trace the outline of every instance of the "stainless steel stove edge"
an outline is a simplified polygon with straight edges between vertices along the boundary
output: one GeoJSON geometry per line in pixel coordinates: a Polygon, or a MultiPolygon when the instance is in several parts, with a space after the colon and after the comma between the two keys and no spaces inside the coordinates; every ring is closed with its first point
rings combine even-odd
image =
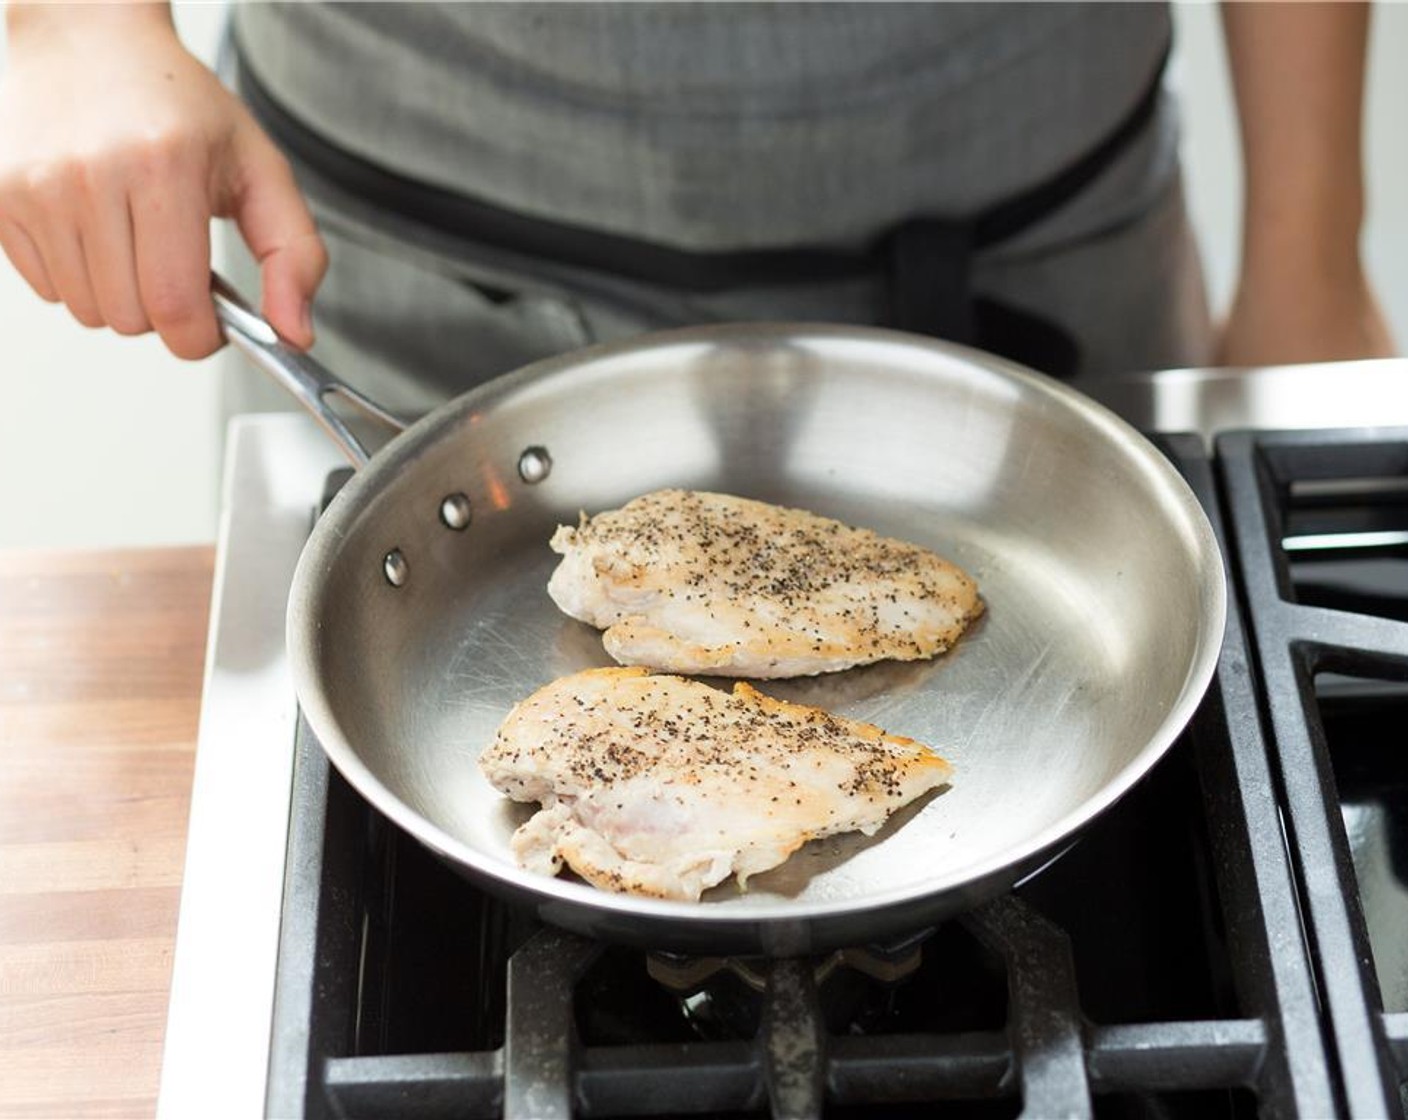
{"type": "Polygon", "coordinates": [[[1220,432],[1241,429],[1279,430],[1408,426],[1408,359],[1396,358],[1255,368],[1222,368],[1166,370],[1077,386],[1141,430],[1163,432],[1198,432],[1208,439],[1220,432]]]}
{"type": "Polygon", "coordinates": [[[292,770],[296,704],[284,652],[284,615],[288,588],[327,472],[341,463],[339,454],[309,419],[294,415],[271,414],[236,418],[229,429],[194,782],[157,1112],[159,1118],[263,1115],[292,770]]]}

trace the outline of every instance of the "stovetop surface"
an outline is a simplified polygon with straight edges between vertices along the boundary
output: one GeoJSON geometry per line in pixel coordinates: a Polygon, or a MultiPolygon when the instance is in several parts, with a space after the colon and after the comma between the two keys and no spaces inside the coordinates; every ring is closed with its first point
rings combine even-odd
{"type": "Polygon", "coordinates": [[[601,945],[550,928],[454,872],[374,813],[328,766],[306,726],[300,734],[267,1112],[279,1116],[920,1116],[946,1100],[971,1115],[1211,1116],[1381,1114],[1400,1109],[1408,1033],[1408,769],[1400,741],[1408,709],[1402,621],[1408,610],[1408,515],[1408,441],[1354,436],[1351,451],[1327,451],[1325,436],[1226,440],[1215,466],[1191,437],[1164,444],[1214,518],[1235,514],[1224,544],[1235,557],[1243,595],[1231,618],[1220,672],[1194,724],[1154,772],[1051,867],[965,917],[903,940],[800,961],[701,960],[601,945]],[[1282,648],[1294,663],[1294,679],[1276,686],[1297,701],[1307,758],[1252,679],[1275,669],[1282,648]],[[1373,612],[1322,642],[1299,631],[1302,613],[1348,608],[1373,612]],[[1334,903],[1311,892],[1332,885],[1334,903]]]}
{"type": "MultiPolygon", "coordinates": [[[[294,889],[321,889],[319,930],[299,929],[294,961],[311,933],[315,952],[290,968],[289,1016],[309,1020],[309,1043],[332,1063],[319,1062],[299,1038],[276,1058],[273,1086],[297,1087],[308,1115],[384,1115],[384,1078],[420,1055],[427,1083],[445,1094],[400,1114],[499,1116],[509,1088],[496,1088],[511,1026],[510,961],[563,988],[559,1014],[571,1040],[560,1056],[537,1072],[539,1088],[560,1077],[579,1115],[784,1115],[769,1067],[770,962],[680,958],[591,943],[553,930],[466,880],[375,814],[327,766],[307,729],[298,760],[328,797],[322,866],[294,889]],[[639,1070],[616,1066],[616,1085],[581,1083],[583,1072],[607,1054],[616,1063],[641,1062],[639,1070]],[[451,1055],[483,1056],[489,1076],[471,1092],[451,1055]],[[328,893],[343,878],[359,883],[360,897],[328,893]],[[713,1079],[672,1091],[669,1074],[713,1079]],[[352,865],[327,873],[330,850],[352,865]]],[[[1226,930],[1215,904],[1216,877],[1191,742],[1185,742],[1120,806],[1095,824],[1077,847],[1005,900],[904,942],[806,960],[823,1046],[850,1080],[882,1076],[888,1042],[915,1054],[910,1085],[851,1085],[839,1097],[862,1116],[926,1115],[935,1099],[963,1101],[986,1115],[1017,1115],[1007,1027],[1014,997],[1028,1018],[1060,1012],[1065,1031],[1041,1030],[1036,1049],[1066,1033],[1075,1058],[1037,1081],[1038,1090],[1080,1097],[1080,1035],[1091,1028],[1094,1058],[1107,1064],[1100,1115],[1215,1117],[1254,1114],[1250,1093],[1215,1084],[1231,1067],[1248,1080],[1262,1035],[1240,1012],[1226,930]],[[1237,1055],[1218,1057],[1218,1072],[1143,1075],[1130,1063],[1136,1044],[1189,1056],[1219,1030],[1234,1036],[1237,1055]],[[1016,956],[1030,956],[1027,988],[1009,994],[1008,970],[1016,956]],[[837,1048],[867,1043],[856,1055],[837,1048]],[[1177,1091],[1158,1092],[1172,1076],[1177,1091]]],[[[293,1114],[300,1102],[274,1091],[270,1114],[293,1114]]]]}
{"type": "Polygon", "coordinates": [[[1165,445],[1218,525],[1235,592],[1219,673],[1191,726],[1161,765],[1060,860],[1013,893],[911,940],[782,964],[673,958],[589,943],[502,904],[386,824],[339,779],[296,717],[280,642],[283,596],[321,479],[336,457],[302,420],[251,420],[232,442],[230,487],[254,491],[263,519],[230,502],[222,538],[195,794],[175,972],[159,1115],[189,1116],[218,1096],[232,1111],[280,1116],[930,1116],[937,1105],[966,1115],[1239,1116],[1408,1116],[1408,754],[1408,429],[1229,434],[1208,459],[1201,440],[1175,437],[1165,445]]]}

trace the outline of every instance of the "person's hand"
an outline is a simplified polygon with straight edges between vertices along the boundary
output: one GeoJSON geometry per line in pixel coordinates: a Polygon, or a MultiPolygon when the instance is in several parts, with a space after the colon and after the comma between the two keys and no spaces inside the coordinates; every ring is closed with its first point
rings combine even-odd
{"type": "Polygon", "coordinates": [[[1394,356],[1396,352],[1390,332],[1367,278],[1356,260],[1338,267],[1298,265],[1287,259],[1280,269],[1243,277],[1218,340],[1215,362],[1219,366],[1248,367],[1394,356]]]}
{"type": "Polygon", "coordinates": [[[281,335],[300,348],[312,344],[311,299],[326,269],[326,252],[286,161],[240,103],[179,43],[164,6],[125,5],[14,9],[9,17],[9,59],[0,90],[0,246],[31,287],[47,301],[62,301],[81,323],[133,335],[155,329],[172,352],[183,358],[203,358],[223,345],[209,293],[211,217],[233,217],[261,267],[264,315],[281,335]]]}

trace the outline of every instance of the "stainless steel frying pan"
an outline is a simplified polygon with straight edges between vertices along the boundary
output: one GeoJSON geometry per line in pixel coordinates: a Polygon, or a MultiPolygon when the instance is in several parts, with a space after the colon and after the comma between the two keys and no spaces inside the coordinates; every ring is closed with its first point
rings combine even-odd
{"type": "MultiPolygon", "coordinates": [[[[291,588],[287,638],[298,698],[333,764],[378,810],[465,873],[536,908],[544,920],[597,937],[680,951],[800,954],[920,927],[1004,890],[1051,858],[1153,767],[1192,715],[1216,664],[1225,618],[1224,574],[1217,544],[1195,498],[1160,453],[1118,418],[1063,385],[976,351],[887,331],[810,325],[726,325],[670,332],[541,361],[469,392],[416,423],[365,463],[315,527],[291,588]],[[952,787],[899,813],[876,838],[848,835],[812,843],[741,893],[730,879],[695,905],[604,893],[575,880],[532,875],[514,864],[508,837],[532,810],[505,800],[481,778],[474,760],[512,704],[557,676],[608,662],[597,632],[560,614],[544,591],[557,557],[546,546],[554,527],[665,485],[725,491],[812,510],[931,547],[974,573],[989,609],[953,652],[931,663],[884,664],[806,680],[762,684],[766,692],[836,710],[934,745],[956,765],[952,787]]],[[[336,392],[384,415],[291,348],[217,280],[215,297],[229,339],[297,392],[358,462],[367,456],[322,401],[336,392]]]]}

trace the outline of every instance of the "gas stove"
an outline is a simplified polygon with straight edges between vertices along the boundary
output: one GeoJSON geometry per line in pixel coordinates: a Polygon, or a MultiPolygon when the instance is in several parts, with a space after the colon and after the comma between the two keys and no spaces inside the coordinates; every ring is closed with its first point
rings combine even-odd
{"type": "Polygon", "coordinates": [[[461,878],[376,814],[333,771],[298,714],[283,657],[283,613],[289,578],[337,455],[310,424],[295,416],[241,418],[231,430],[212,628],[159,1113],[170,1118],[217,1113],[295,1117],[920,1116],[946,1105],[977,1116],[1408,1116],[1408,754],[1408,428],[1217,432],[1257,421],[1234,403],[1278,400],[1277,424],[1303,426],[1344,412],[1357,384],[1362,418],[1408,422],[1405,370],[1370,363],[1317,375],[1298,415],[1269,389],[1278,373],[1179,372],[1121,384],[1115,406],[1150,429],[1173,426],[1199,433],[1157,437],[1215,521],[1236,589],[1218,674],[1190,728],[1155,771],[1062,857],[1012,891],[941,927],[816,958],[781,961],[687,957],[606,946],[552,928],[461,878]]]}

